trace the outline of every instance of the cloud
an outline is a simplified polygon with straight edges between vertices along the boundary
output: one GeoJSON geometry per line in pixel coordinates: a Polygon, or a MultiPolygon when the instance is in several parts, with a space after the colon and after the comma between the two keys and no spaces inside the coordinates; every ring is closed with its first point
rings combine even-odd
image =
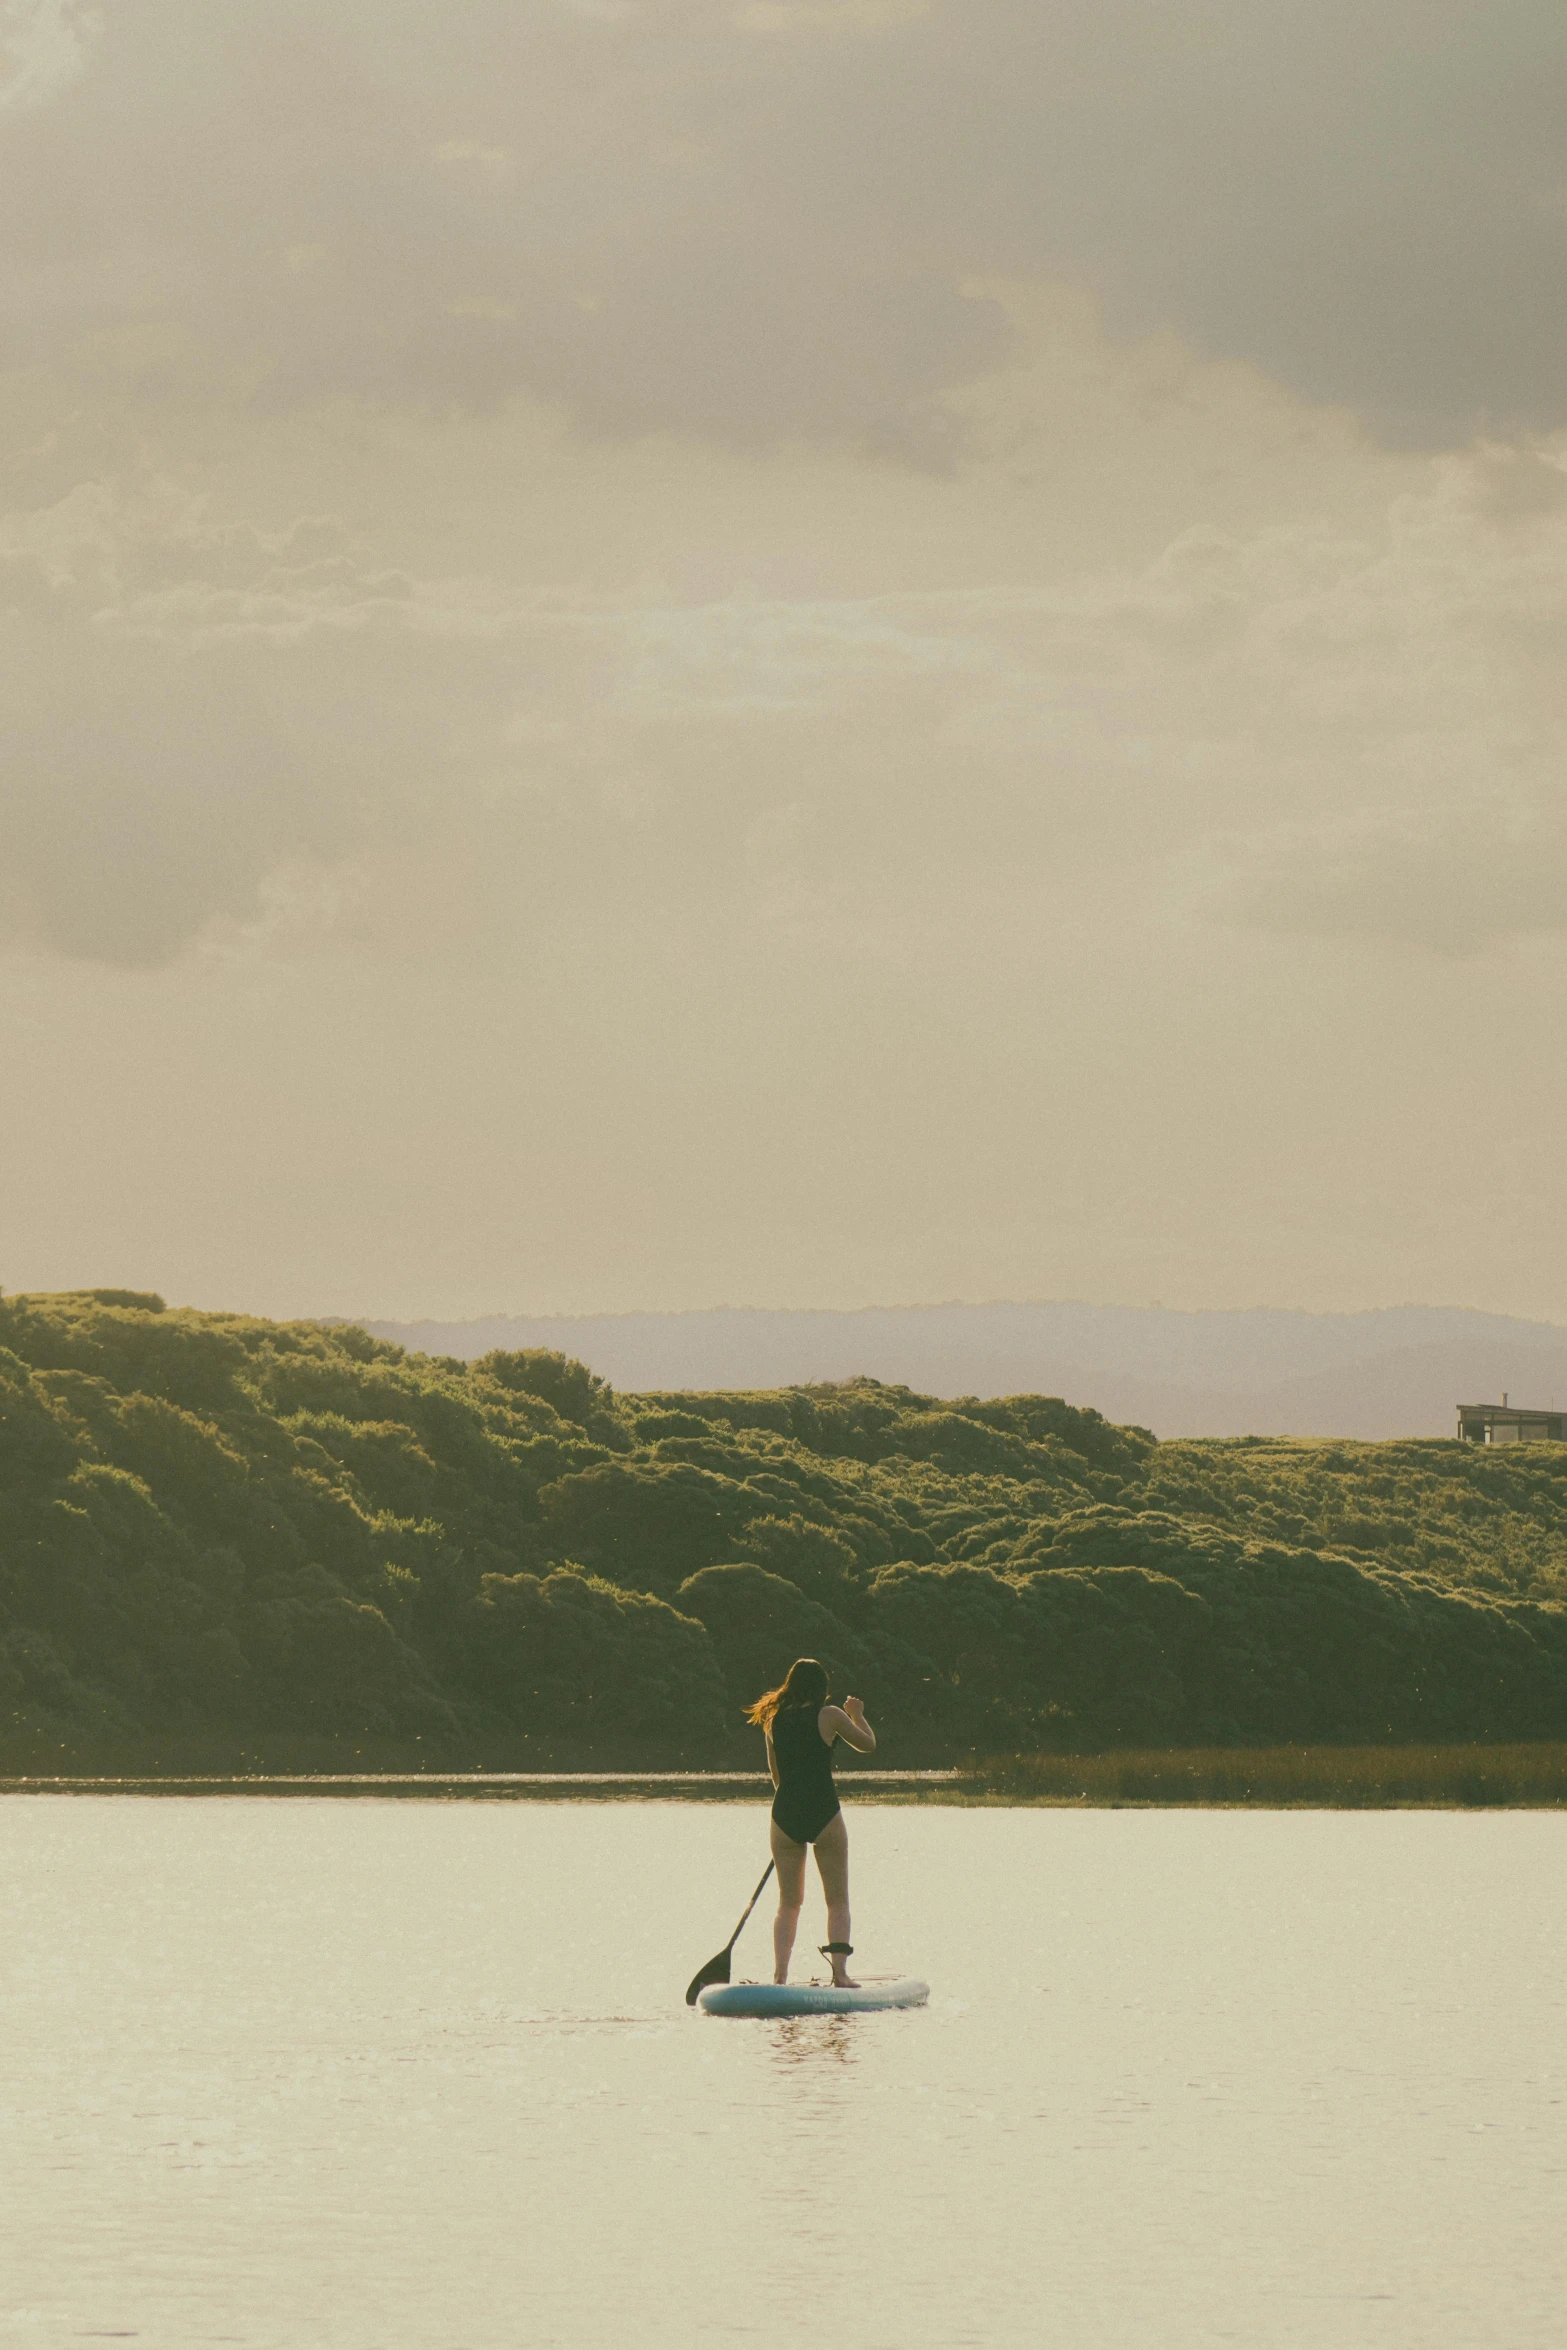
{"type": "Polygon", "coordinates": [[[818,64],[892,39],[899,11],[781,12],[771,30],[727,9],[630,10],[619,20],[477,2],[457,43],[437,9],[403,11],[395,22],[353,0],[309,11],[286,5],[255,18],[151,0],[115,20],[104,66],[67,131],[35,127],[0,150],[0,200],[12,225],[9,294],[23,355],[97,386],[116,375],[134,400],[235,398],[281,410],[342,397],[482,410],[521,396],[555,403],[589,434],[675,432],[740,446],[836,439],[945,464],[959,435],[946,395],[1006,357],[1011,342],[1002,306],[862,203],[812,197],[812,176],[852,125],[778,120],[775,84],[803,95],[818,64]],[[137,202],[115,200],[129,177],[137,202]]]}
{"type": "Polygon", "coordinates": [[[548,400],[589,434],[675,433],[742,448],[829,441],[942,467],[967,445],[969,386],[1026,361],[1007,288],[1082,284],[1127,335],[1171,329],[1199,351],[1256,365],[1311,402],[1346,404],[1389,440],[1432,446],[1553,429],[1567,419],[1567,210],[1558,176],[1567,22],[1548,0],[1332,0],[1313,10],[1259,10],[1252,0],[1003,0],[831,8],[676,0],[609,10],[471,0],[459,42],[439,9],[347,0],[246,11],[154,0],[115,14],[69,109],[34,103],[79,70],[98,20],[47,0],[12,13],[15,99],[0,159],[8,254],[3,288],[20,353],[146,404],[222,398],[285,408],[342,397],[478,409],[519,398],[548,400]]]}
{"type": "Polygon", "coordinates": [[[1363,1294],[1538,1280],[1522,1220],[1455,1214],[1510,1148],[1520,1197],[1562,1154],[1540,1065],[1566,925],[1567,333],[1558,142],[1567,20],[1522,0],[1324,0],[1311,10],[1230,0],[480,0],[272,0],[258,10],[159,0],[88,12],[0,3],[10,95],[0,129],[0,943],[9,976],[7,1230],[38,1240],[7,1281],[78,1280],[84,1231],[112,1278],[234,1301],[264,1261],[273,1302],[357,1309],[407,1276],[426,1302],[792,1294],[1363,1294]],[[1429,1101],[1461,1089],[1433,1192],[1429,1101]]]}
{"type": "MultiPolygon", "coordinates": [[[[1486,449],[1427,468],[1423,485],[1352,533],[1318,524],[1182,531],[1153,561],[1042,580],[789,594],[739,587],[681,598],[660,578],[558,587],[389,566],[330,514],[263,529],[146,471],[82,481],[50,503],[0,518],[3,926],[75,957],[149,965],[257,923],[280,955],[329,931],[377,951],[513,957],[551,936],[606,937],[654,918],[782,942],[851,964],[981,933],[997,945],[1085,915],[1113,927],[1162,918],[1280,935],[1354,936],[1457,953],[1567,925],[1560,745],[1566,698],[1557,651],[1567,619],[1567,451],[1486,449]]],[[[802,528],[832,527],[831,485],[814,488],[802,528]]]]}
{"type": "Polygon", "coordinates": [[[83,73],[102,30],[101,13],[80,4],[80,0],[6,0],[0,11],[0,117],[45,106],[83,73]]]}
{"type": "Polygon", "coordinates": [[[208,520],[201,501],[156,478],[83,482],[50,506],[0,517],[0,723],[6,746],[0,773],[0,934],[43,943],[74,957],[136,966],[166,962],[212,921],[252,914],[268,878],[293,859],[341,860],[407,785],[383,763],[384,729],[403,734],[405,760],[429,744],[429,718],[400,686],[397,660],[372,626],[406,584],[355,569],[331,520],[307,517],[278,535],[208,520]],[[382,713],[369,735],[344,717],[348,710],[382,713]]]}
{"type": "Polygon", "coordinates": [[[1431,815],[1410,808],[1400,821],[1380,814],[1364,822],[1272,843],[1253,856],[1254,869],[1231,901],[1244,919],[1275,933],[1381,942],[1396,940],[1451,956],[1467,956],[1503,941],[1567,931],[1567,823],[1558,809],[1526,804],[1514,810],[1488,793],[1486,807],[1431,815]]]}
{"type": "Polygon", "coordinates": [[[1548,0],[1504,0],[1480,13],[1463,0],[1334,0],[1310,9],[1259,9],[1247,0],[1201,0],[1180,10],[1141,0],[1028,6],[983,11],[984,35],[971,49],[947,15],[939,19],[952,115],[975,131],[940,188],[987,189],[986,228],[1019,269],[1079,269],[1123,327],[1172,326],[1200,350],[1250,361],[1311,402],[1346,404],[1389,440],[1429,446],[1556,427],[1567,417],[1567,211],[1561,200],[1559,127],[1567,94],[1567,23],[1548,0]]]}

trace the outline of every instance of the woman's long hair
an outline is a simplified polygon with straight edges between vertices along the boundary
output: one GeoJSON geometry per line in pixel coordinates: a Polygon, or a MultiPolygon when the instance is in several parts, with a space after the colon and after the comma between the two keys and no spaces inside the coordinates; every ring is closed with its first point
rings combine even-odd
{"type": "Polygon", "coordinates": [[[829,1690],[828,1674],[820,1662],[812,1658],[796,1659],[782,1684],[766,1692],[746,1710],[747,1719],[757,1726],[769,1729],[780,1710],[808,1707],[818,1709],[828,1702],[829,1690]]]}

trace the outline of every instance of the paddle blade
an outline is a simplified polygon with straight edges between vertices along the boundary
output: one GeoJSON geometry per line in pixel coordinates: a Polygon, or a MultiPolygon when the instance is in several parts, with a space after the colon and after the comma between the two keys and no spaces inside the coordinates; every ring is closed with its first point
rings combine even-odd
{"type": "Polygon", "coordinates": [[[685,2004],[694,2006],[701,1991],[712,1984],[729,1984],[731,1977],[731,1945],[717,1954],[706,1963],[693,1978],[685,1993],[685,2004]]]}
{"type": "Polygon", "coordinates": [[[686,1992],[686,2005],[694,2006],[701,1991],[710,1985],[730,1983],[731,1955],[734,1945],[756,1905],[761,1893],[774,1871],[775,1863],[771,1859],[725,1948],[708,1961],[693,1979],[686,1992]]]}

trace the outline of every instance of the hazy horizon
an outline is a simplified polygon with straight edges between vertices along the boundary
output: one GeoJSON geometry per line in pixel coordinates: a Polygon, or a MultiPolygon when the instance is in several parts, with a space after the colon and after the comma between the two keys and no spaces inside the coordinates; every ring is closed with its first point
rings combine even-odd
{"type": "MultiPolygon", "coordinates": [[[[1405,1313],[1462,1314],[1553,1329],[1567,1328],[1545,1316],[1496,1313],[1490,1308],[1408,1298],[1337,1308],[1316,1308],[1258,1301],[1232,1305],[1169,1305],[1163,1299],[1122,1300],[1081,1297],[950,1297],[874,1299],[848,1307],[815,1300],[796,1306],[778,1306],[756,1299],[722,1298],[695,1305],[612,1305],[576,1311],[569,1308],[512,1306],[453,1316],[434,1314],[411,1317],[415,1322],[483,1322],[496,1319],[595,1320],[643,1316],[672,1319],[694,1314],[831,1314],[922,1313],[946,1310],[1057,1309],[1134,1315],[1160,1313],[1189,1316],[1295,1316],[1304,1319],[1349,1319],[1405,1313]]],[[[324,1318],[347,1322],[375,1322],[389,1318],[381,1314],[338,1312],[324,1318]]],[[[205,1302],[186,1301],[199,1311],[224,1310],[205,1302]]]]}
{"type": "Polygon", "coordinates": [[[1542,0],[1387,0],[1303,12],[1238,0],[549,0],[292,0],[228,11],[186,0],[9,0],[0,9],[0,727],[0,1282],[10,1291],[118,1284],[269,1315],[482,1316],[503,1301],[569,1313],[1059,1296],[1217,1311],[1279,1297],[1308,1313],[1418,1296],[1567,1321],[1556,1200],[1567,1100],[1555,1076],[1567,930],[1561,635],[1567,604],[1567,230],[1559,183],[1567,35],[1542,0]]]}
{"type": "Polygon", "coordinates": [[[552,1317],[492,1316],[465,1322],[365,1320],[367,1328],[418,1353],[472,1360],[494,1349],[545,1348],[578,1359],[620,1391],[771,1389],[867,1376],[941,1398],[1047,1393],[1164,1437],[1275,1435],[1372,1439],[1453,1435],[1456,1405],[1511,1398],[1550,1409],[1567,1399],[1567,1327],[1458,1310],[1409,1306],[1336,1316],[1261,1309],[1202,1312],[1160,1308],[1002,1302],[832,1310],[720,1308],[682,1313],[552,1317]]]}

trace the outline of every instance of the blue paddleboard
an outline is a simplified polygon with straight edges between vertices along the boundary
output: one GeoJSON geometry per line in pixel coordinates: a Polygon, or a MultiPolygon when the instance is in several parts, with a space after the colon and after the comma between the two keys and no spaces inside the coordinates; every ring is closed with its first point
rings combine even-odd
{"type": "Polygon", "coordinates": [[[740,1983],[708,1986],[699,1994],[697,2004],[707,2014],[735,2016],[778,2016],[876,2011],[925,2005],[929,1997],[929,1985],[915,1978],[871,1977],[851,1989],[816,1983],[785,1984],[740,1983]]]}

